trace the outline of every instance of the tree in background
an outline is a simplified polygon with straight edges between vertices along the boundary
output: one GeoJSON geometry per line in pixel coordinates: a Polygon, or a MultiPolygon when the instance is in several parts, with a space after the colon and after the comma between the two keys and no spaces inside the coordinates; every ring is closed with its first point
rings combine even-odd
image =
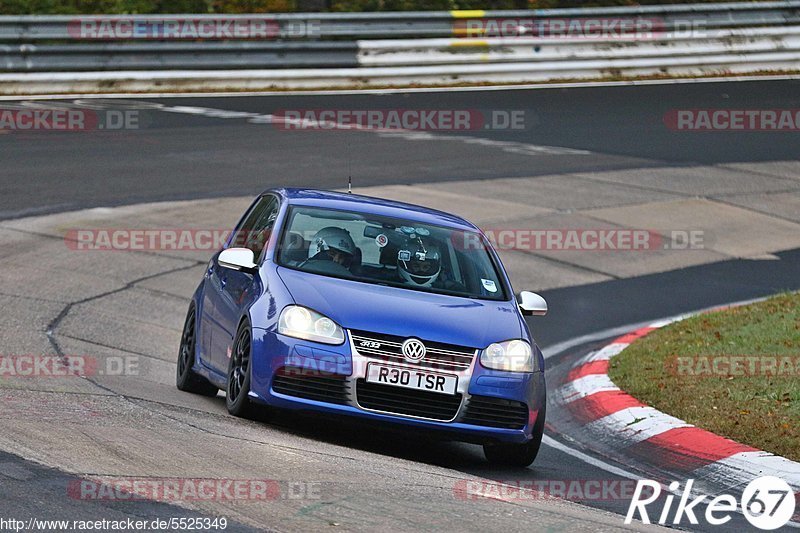
{"type": "Polygon", "coordinates": [[[324,4],[316,9],[311,5],[307,7],[297,5],[303,3],[304,0],[211,0],[210,5],[210,10],[215,13],[229,13],[233,14],[256,13],[307,11],[321,11],[325,10],[324,1],[306,2],[307,4],[324,4]]]}

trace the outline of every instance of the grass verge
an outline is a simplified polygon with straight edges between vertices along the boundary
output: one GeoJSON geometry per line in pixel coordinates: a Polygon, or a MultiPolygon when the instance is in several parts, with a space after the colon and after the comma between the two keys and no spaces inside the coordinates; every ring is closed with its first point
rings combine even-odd
{"type": "Polygon", "coordinates": [[[696,316],[664,327],[635,342],[612,360],[609,375],[618,386],[650,406],[700,427],[750,446],[800,461],[800,294],[785,294],[758,303],[696,316]]]}

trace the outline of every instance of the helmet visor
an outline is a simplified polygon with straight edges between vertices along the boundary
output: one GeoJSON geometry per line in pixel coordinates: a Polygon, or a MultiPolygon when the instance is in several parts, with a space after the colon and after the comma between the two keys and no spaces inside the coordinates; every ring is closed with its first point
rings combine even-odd
{"type": "Polygon", "coordinates": [[[413,259],[406,262],[408,272],[415,276],[432,276],[438,272],[440,268],[440,261],[437,259],[429,259],[423,260],[413,259]]]}

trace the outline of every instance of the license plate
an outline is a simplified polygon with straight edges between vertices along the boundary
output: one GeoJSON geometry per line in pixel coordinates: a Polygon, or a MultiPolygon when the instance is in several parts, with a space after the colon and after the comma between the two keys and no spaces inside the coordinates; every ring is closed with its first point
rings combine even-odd
{"type": "Polygon", "coordinates": [[[441,374],[420,370],[370,363],[368,367],[366,382],[375,383],[406,388],[454,395],[457,389],[458,377],[451,375],[441,374]]]}

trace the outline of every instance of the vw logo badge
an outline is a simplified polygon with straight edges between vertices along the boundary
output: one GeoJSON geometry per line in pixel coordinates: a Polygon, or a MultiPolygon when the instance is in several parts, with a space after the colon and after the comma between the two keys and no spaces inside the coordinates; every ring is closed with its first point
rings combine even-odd
{"type": "Polygon", "coordinates": [[[412,338],[404,341],[401,347],[403,356],[407,361],[415,363],[420,361],[426,356],[426,347],[420,340],[412,338]]]}

